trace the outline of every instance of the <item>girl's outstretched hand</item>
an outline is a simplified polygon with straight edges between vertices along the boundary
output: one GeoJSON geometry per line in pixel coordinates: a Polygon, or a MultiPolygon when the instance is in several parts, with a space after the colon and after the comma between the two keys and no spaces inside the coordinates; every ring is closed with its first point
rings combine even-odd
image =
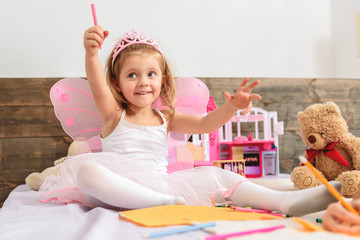
{"type": "Polygon", "coordinates": [[[246,87],[247,84],[249,80],[248,78],[245,78],[234,95],[232,95],[228,92],[224,92],[225,99],[227,103],[231,105],[235,108],[240,110],[244,109],[246,110],[242,113],[245,115],[251,110],[252,106],[252,101],[255,100],[261,100],[262,98],[260,95],[256,94],[251,94],[252,89],[261,82],[257,80],[253,82],[248,86],[246,87]]]}
{"type": "MultiPolygon", "coordinates": [[[[325,213],[322,218],[323,226],[326,230],[330,231],[337,232],[352,234],[360,234],[360,216],[354,214],[346,209],[339,203],[331,203],[328,207],[325,213]]],[[[355,210],[360,211],[360,199],[355,199],[350,203],[355,209],[355,210]]]]}
{"type": "Polygon", "coordinates": [[[96,54],[98,50],[103,43],[105,39],[109,34],[109,32],[105,30],[105,31],[99,26],[93,26],[91,27],[85,31],[84,36],[84,47],[86,51],[87,54],[91,54],[92,55],[96,54]]]}

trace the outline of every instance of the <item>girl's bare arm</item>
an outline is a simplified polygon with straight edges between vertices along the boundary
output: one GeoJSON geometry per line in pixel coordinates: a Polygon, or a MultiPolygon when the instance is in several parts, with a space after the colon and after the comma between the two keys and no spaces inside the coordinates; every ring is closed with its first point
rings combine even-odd
{"type": "Polygon", "coordinates": [[[87,78],[95,100],[95,102],[104,120],[110,119],[115,113],[118,109],[118,106],[106,82],[105,74],[98,53],[99,48],[103,43],[109,32],[104,30],[99,26],[94,26],[85,31],[84,36],[85,60],[85,65],[87,78]]]}
{"type": "Polygon", "coordinates": [[[216,130],[230,120],[239,109],[245,109],[244,114],[248,113],[251,109],[253,100],[261,100],[261,96],[257,94],[251,94],[251,92],[255,86],[259,84],[259,81],[255,81],[246,87],[247,82],[248,84],[248,79],[245,79],[241,84],[235,94],[231,95],[227,92],[223,93],[227,102],[219,108],[205,116],[196,116],[184,114],[176,111],[170,122],[170,130],[184,133],[195,134],[199,134],[212,132],[216,130]]]}

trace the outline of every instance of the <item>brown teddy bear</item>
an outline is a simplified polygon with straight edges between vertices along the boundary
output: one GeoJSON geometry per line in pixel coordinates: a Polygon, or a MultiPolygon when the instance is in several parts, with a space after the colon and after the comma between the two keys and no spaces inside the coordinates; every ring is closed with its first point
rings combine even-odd
{"type": "MultiPolygon", "coordinates": [[[[360,138],[355,137],[348,131],[348,127],[346,122],[342,116],[338,106],[333,102],[329,102],[322,104],[314,104],[308,107],[302,112],[298,112],[298,121],[300,125],[300,134],[305,144],[309,147],[306,151],[304,155],[323,175],[326,178],[330,181],[334,180],[339,181],[343,184],[342,192],[345,197],[353,197],[355,193],[359,190],[360,178],[360,138]]],[[[311,171],[305,165],[301,165],[293,169],[291,175],[291,179],[295,187],[301,189],[305,189],[322,184],[311,171]]]]}

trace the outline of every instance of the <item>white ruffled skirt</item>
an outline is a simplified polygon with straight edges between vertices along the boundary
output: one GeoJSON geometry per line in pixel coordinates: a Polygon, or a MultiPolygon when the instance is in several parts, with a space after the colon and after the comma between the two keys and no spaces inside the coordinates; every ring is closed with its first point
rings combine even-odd
{"type": "Polygon", "coordinates": [[[72,203],[77,203],[92,207],[94,207],[79,190],[76,178],[79,169],[82,164],[87,161],[95,162],[102,165],[116,174],[126,178],[155,191],[160,193],[183,197],[189,205],[209,206],[226,202],[223,195],[218,192],[223,193],[233,188],[240,182],[247,180],[243,176],[217,167],[209,166],[198,167],[179,171],[169,174],[155,170],[151,165],[146,165],[146,161],[136,161],[126,158],[116,153],[103,152],[99,153],[91,153],[74,156],[68,159],[63,163],[57,175],[53,175],[47,176],[39,191],[44,191],[40,198],[40,202],[51,202],[63,204],[72,203]]]}

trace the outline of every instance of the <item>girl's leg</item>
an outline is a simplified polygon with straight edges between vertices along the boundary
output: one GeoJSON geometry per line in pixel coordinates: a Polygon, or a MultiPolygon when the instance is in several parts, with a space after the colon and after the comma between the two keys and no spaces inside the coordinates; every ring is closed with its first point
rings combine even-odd
{"type": "Polygon", "coordinates": [[[79,188],[86,198],[90,202],[95,206],[98,206],[110,208],[119,208],[134,209],[165,205],[185,205],[185,200],[181,197],[176,197],[156,192],[132,181],[116,174],[99,164],[93,162],[89,162],[83,164],[80,168],[77,177],[79,188]]]}
{"type": "MultiPolygon", "coordinates": [[[[221,171],[220,175],[225,186],[230,189],[238,183],[242,181],[229,196],[225,197],[226,200],[231,201],[236,205],[241,206],[249,206],[256,208],[277,211],[295,216],[298,216],[317,211],[325,210],[330,203],[337,201],[327,189],[324,185],[323,185],[308,189],[295,191],[277,191],[255,184],[241,176],[228,171],[221,171]]],[[[342,186],[340,182],[330,182],[334,188],[340,192],[342,186]]]]}
{"type": "MultiPolygon", "coordinates": [[[[272,190],[247,181],[240,184],[235,190],[227,199],[240,206],[250,206],[256,208],[278,211],[295,216],[299,216],[318,211],[325,210],[330,203],[337,201],[324,185],[323,185],[308,189],[295,191],[278,191],[272,190]]],[[[330,182],[339,192],[342,186],[340,182],[330,182]]]]}

